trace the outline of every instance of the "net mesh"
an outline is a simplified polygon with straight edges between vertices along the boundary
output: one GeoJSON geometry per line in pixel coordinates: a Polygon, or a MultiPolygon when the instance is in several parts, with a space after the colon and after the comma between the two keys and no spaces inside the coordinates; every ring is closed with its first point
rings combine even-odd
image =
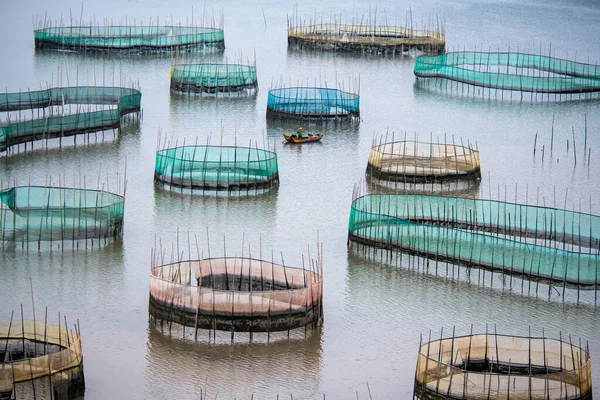
{"type": "Polygon", "coordinates": [[[446,144],[411,141],[398,141],[374,146],[370,151],[367,172],[392,179],[411,177],[429,177],[459,176],[479,171],[480,165],[479,152],[469,147],[446,144]]]}
{"type": "Polygon", "coordinates": [[[203,27],[156,26],[77,26],[73,27],[52,27],[34,31],[35,47],[41,49],[65,49],[81,51],[106,51],[139,50],[146,52],[167,52],[175,48],[206,47],[224,48],[224,33],[222,29],[203,27]]]}
{"type": "Polygon", "coordinates": [[[33,186],[18,186],[0,191],[0,222],[2,241],[26,242],[37,241],[57,241],[102,238],[113,238],[121,235],[124,212],[124,197],[116,194],[98,190],[78,189],[55,187],[33,186]]]}
{"type": "Polygon", "coordinates": [[[431,398],[432,393],[439,394],[434,398],[447,399],[561,399],[578,399],[591,398],[592,390],[591,364],[589,352],[566,341],[536,337],[520,337],[490,334],[475,335],[443,339],[429,342],[421,345],[417,361],[417,367],[415,379],[415,393],[421,398],[431,398]]]}
{"type": "Polygon", "coordinates": [[[66,136],[78,133],[91,132],[118,127],[122,116],[128,113],[140,111],[141,93],[135,89],[119,87],[82,87],[68,87],[52,88],[48,90],[0,94],[0,111],[30,110],[55,106],[62,106],[69,104],[107,105],[113,107],[106,110],[55,116],[50,114],[45,118],[13,122],[9,121],[0,126],[0,150],[6,149],[6,147],[38,138],[66,136]]]}
{"type": "Polygon", "coordinates": [[[55,385],[64,377],[60,376],[69,370],[80,369],[77,373],[83,376],[82,364],[83,360],[80,336],[74,332],[58,326],[49,324],[39,321],[15,321],[11,323],[2,321],[0,325],[0,338],[5,344],[1,350],[8,348],[9,341],[13,339],[34,341],[36,350],[32,353],[40,353],[45,348],[44,344],[57,346],[59,351],[39,356],[7,362],[0,362],[0,392],[10,392],[14,384],[50,376],[53,380],[55,385]]]}
{"type": "Polygon", "coordinates": [[[275,152],[256,148],[223,146],[184,146],[159,150],[156,155],[155,172],[155,180],[172,185],[188,188],[194,188],[224,190],[230,190],[248,188],[267,188],[277,185],[279,181],[277,156],[275,152]]]}
{"type": "Polygon", "coordinates": [[[417,77],[430,78],[444,78],[477,86],[506,90],[543,93],[579,93],[600,91],[600,71],[597,65],[588,64],[546,56],[517,53],[458,52],[453,52],[435,56],[420,56],[415,60],[414,73],[417,77]],[[532,70],[533,74],[522,74],[528,70],[532,70]]]}
{"type": "Polygon", "coordinates": [[[486,200],[420,195],[381,195],[364,195],[353,201],[349,221],[349,239],[384,248],[394,248],[419,254],[434,259],[447,260],[506,273],[514,274],[591,289],[598,288],[600,273],[600,216],[564,210],[486,200]]]}
{"type": "MultiPolygon", "coordinates": [[[[262,260],[238,257],[205,259],[197,261],[186,261],[154,267],[151,272],[150,293],[151,300],[191,315],[199,315],[217,317],[246,318],[272,318],[277,316],[304,315],[308,318],[308,314],[315,309],[319,309],[322,296],[322,278],[318,273],[308,270],[287,267],[262,260]]],[[[299,324],[291,322],[284,327],[295,327],[299,324]]],[[[301,319],[301,326],[309,322],[305,319],[301,319]]]]}
{"type": "Polygon", "coordinates": [[[218,89],[251,88],[257,86],[257,78],[255,66],[236,64],[183,64],[172,67],[171,74],[171,88],[177,90],[186,91],[195,88],[218,89]]]}
{"type": "Polygon", "coordinates": [[[293,116],[312,117],[359,116],[359,109],[360,97],[359,95],[335,89],[321,88],[293,87],[289,88],[269,89],[267,107],[267,115],[270,110],[279,113],[288,114],[293,116]]]}
{"type": "MultiPolygon", "coordinates": [[[[390,48],[399,48],[404,51],[414,47],[424,50],[429,54],[443,53],[445,49],[445,35],[439,30],[421,30],[398,26],[380,26],[369,24],[344,24],[336,22],[317,24],[308,24],[300,21],[299,25],[288,27],[288,43],[294,45],[307,46],[324,50],[334,50],[363,51],[367,48],[373,48],[384,53],[389,52],[390,48]]],[[[295,23],[294,19],[289,22],[295,23]]]]}

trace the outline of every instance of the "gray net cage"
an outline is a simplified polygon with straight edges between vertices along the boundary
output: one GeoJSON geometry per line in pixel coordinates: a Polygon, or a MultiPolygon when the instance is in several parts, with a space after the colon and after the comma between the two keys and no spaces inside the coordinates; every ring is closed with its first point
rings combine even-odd
{"type": "Polygon", "coordinates": [[[573,342],[572,337],[556,339],[541,337],[528,337],[501,335],[494,333],[463,335],[429,341],[420,345],[415,376],[414,399],[533,399],[546,400],[573,399],[592,399],[592,380],[590,354],[588,346],[583,347],[580,339],[578,344],[573,342]]]}
{"type": "Polygon", "coordinates": [[[429,19],[422,29],[418,29],[411,21],[404,26],[395,26],[391,24],[377,24],[377,17],[371,18],[367,16],[347,18],[343,22],[340,14],[327,19],[305,21],[293,14],[288,20],[288,46],[292,48],[314,50],[351,52],[367,54],[404,54],[416,49],[427,54],[440,54],[445,52],[446,42],[443,23],[438,20],[429,19]]]}
{"type": "Polygon", "coordinates": [[[67,328],[65,319],[65,326],[61,326],[61,317],[59,313],[59,325],[47,324],[47,315],[45,321],[13,320],[12,316],[10,322],[0,321],[0,398],[9,400],[26,399],[41,399],[68,400],[82,397],[85,389],[81,341],[78,326],[71,330],[67,328]]]}
{"type": "Polygon", "coordinates": [[[150,284],[150,299],[149,314],[157,322],[174,323],[193,328],[196,336],[198,329],[227,331],[236,332],[263,332],[268,334],[279,331],[288,331],[299,328],[316,328],[320,326],[323,314],[322,305],[323,282],[321,254],[320,246],[317,259],[310,260],[308,266],[300,268],[287,266],[282,263],[242,256],[202,258],[197,260],[187,260],[164,264],[159,264],[157,258],[151,269],[150,284]]]}

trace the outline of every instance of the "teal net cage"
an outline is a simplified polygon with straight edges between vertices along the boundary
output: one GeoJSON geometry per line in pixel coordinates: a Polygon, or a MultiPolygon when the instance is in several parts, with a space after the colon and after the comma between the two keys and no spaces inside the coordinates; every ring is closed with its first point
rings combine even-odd
{"type": "Polygon", "coordinates": [[[43,186],[16,186],[0,191],[0,234],[3,245],[7,242],[23,243],[28,242],[43,242],[74,243],[81,240],[87,241],[96,239],[106,241],[122,236],[124,209],[124,196],[102,190],[98,190],[43,186]]]}
{"type": "Polygon", "coordinates": [[[268,97],[266,114],[268,119],[283,120],[297,120],[321,122],[333,121],[337,122],[350,121],[360,121],[360,95],[336,89],[309,87],[290,87],[288,88],[278,88],[269,90],[268,97]]]}
{"type": "MultiPolygon", "coordinates": [[[[600,216],[560,209],[487,200],[423,195],[371,194],[355,198],[351,207],[349,222],[349,243],[358,243],[391,252],[402,252],[419,256],[430,260],[463,265],[469,268],[477,268],[548,284],[565,293],[565,287],[594,291],[594,302],[600,287],[600,216]]],[[[435,274],[444,272],[435,263],[429,263],[435,274]]]]}
{"type": "Polygon", "coordinates": [[[172,91],[190,94],[214,94],[218,93],[235,94],[256,94],[258,90],[258,83],[255,65],[231,64],[181,64],[173,66],[171,70],[170,87],[172,91]]]}
{"type": "Polygon", "coordinates": [[[7,113],[6,119],[0,122],[0,151],[6,151],[9,147],[38,140],[66,137],[84,133],[120,128],[122,117],[127,114],[140,112],[141,108],[141,91],[132,88],[118,87],[80,86],[76,87],[59,87],[38,91],[33,91],[10,93],[0,93],[0,112],[7,113]],[[16,115],[11,117],[11,112],[24,110],[31,110],[31,112],[16,115]]]}
{"type": "Polygon", "coordinates": [[[450,52],[445,54],[433,56],[422,55],[415,60],[414,73],[418,78],[440,78],[478,87],[499,90],[559,95],[595,93],[600,92],[600,70],[597,65],[589,64],[541,55],[526,54],[513,52],[497,53],[470,51],[450,52]]]}
{"type": "Polygon", "coordinates": [[[34,31],[35,48],[42,50],[64,50],[80,52],[117,52],[131,54],[155,54],[168,53],[172,51],[221,50],[225,48],[223,29],[209,27],[155,26],[89,26],[48,27],[34,31]]]}
{"type": "Polygon", "coordinates": [[[156,157],[154,180],[159,184],[193,190],[226,191],[263,191],[278,186],[279,180],[277,154],[273,151],[249,147],[227,146],[194,145],[162,149],[157,152],[156,157]]]}

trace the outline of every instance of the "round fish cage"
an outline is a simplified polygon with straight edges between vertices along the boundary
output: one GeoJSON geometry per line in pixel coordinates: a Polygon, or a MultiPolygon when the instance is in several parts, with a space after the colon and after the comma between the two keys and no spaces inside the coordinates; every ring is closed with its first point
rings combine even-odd
{"type": "Polygon", "coordinates": [[[14,321],[0,323],[0,399],[14,400],[23,399],[47,398],[61,400],[69,400],[83,396],[85,389],[81,340],[78,331],[68,330],[65,326],[54,325],[39,321],[28,321],[24,320],[14,321]]]}
{"type": "Polygon", "coordinates": [[[529,92],[533,94],[553,94],[559,96],[563,94],[582,94],[600,92],[600,73],[596,65],[583,63],[547,56],[508,52],[502,53],[479,52],[473,51],[462,51],[433,56],[420,56],[415,60],[414,73],[418,78],[438,78],[458,82],[462,84],[503,91],[529,92]]]}
{"type": "Polygon", "coordinates": [[[359,108],[360,98],[358,94],[351,93],[336,89],[322,88],[296,87],[280,88],[269,90],[266,115],[268,119],[283,120],[289,120],[310,121],[320,123],[332,121],[335,122],[352,122],[360,120],[360,112],[359,108]]]}
{"type": "Polygon", "coordinates": [[[173,51],[188,51],[221,50],[225,48],[223,30],[210,27],[154,26],[69,26],[67,27],[50,27],[34,30],[35,48],[43,50],[64,50],[80,52],[117,52],[131,54],[167,54],[173,51]]]}
{"type": "Polygon", "coordinates": [[[552,287],[564,297],[567,289],[577,291],[577,302],[581,291],[592,293],[592,303],[597,303],[597,295],[600,290],[600,216],[567,210],[489,200],[416,194],[373,194],[360,196],[357,192],[352,203],[349,220],[348,244],[354,243],[378,249],[390,259],[405,254],[426,258],[427,272],[437,275],[450,274],[454,277],[454,267],[450,271],[446,264],[461,265],[467,268],[465,276],[470,277],[473,268],[498,274],[500,284],[513,287],[513,277],[529,281],[529,285],[520,285],[523,293],[530,293],[532,285],[548,284],[549,296],[552,287]],[[438,262],[447,266],[438,268],[438,262]]]}
{"type": "Polygon", "coordinates": [[[420,345],[415,377],[414,398],[419,399],[535,399],[541,400],[564,399],[592,399],[592,380],[589,350],[573,343],[570,336],[568,340],[542,337],[526,337],[502,335],[487,333],[434,340],[420,345]]]}
{"type": "Polygon", "coordinates": [[[125,197],[117,194],[99,190],[44,186],[16,186],[0,191],[0,238],[4,246],[5,242],[27,243],[32,242],[44,242],[65,244],[72,243],[74,247],[81,240],[91,240],[93,247],[94,239],[107,241],[122,236],[125,197]]]}
{"type": "Polygon", "coordinates": [[[0,94],[0,112],[31,110],[32,119],[28,119],[20,114],[12,116],[8,113],[5,123],[0,123],[0,151],[5,151],[10,147],[23,143],[71,136],[80,134],[120,128],[122,117],[127,114],[141,112],[141,91],[131,88],[119,87],[79,86],[77,87],[57,87],[39,91],[32,91],[0,94]],[[34,110],[37,110],[37,118],[33,117],[34,110]],[[73,113],[70,107],[75,104],[73,113]]]}
{"type": "Polygon", "coordinates": [[[255,65],[229,64],[181,64],[173,66],[171,70],[170,87],[172,91],[188,94],[215,94],[219,93],[230,94],[256,94],[258,91],[258,85],[255,65]]]}
{"type": "Polygon", "coordinates": [[[398,26],[355,25],[336,22],[317,24],[309,24],[303,21],[298,24],[291,18],[288,22],[288,46],[302,50],[306,49],[314,50],[354,52],[366,54],[400,54],[407,53],[414,49],[429,54],[440,54],[445,52],[445,35],[439,30],[421,30],[398,26]]]}
{"type": "Polygon", "coordinates": [[[481,175],[479,151],[475,150],[469,145],[468,146],[440,143],[431,143],[415,141],[393,141],[373,146],[370,151],[366,172],[367,177],[378,180],[411,183],[420,183],[439,182],[463,179],[479,179],[481,175]]]}
{"type": "Polygon", "coordinates": [[[319,326],[322,320],[322,294],[323,288],[322,269],[319,261],[310,264],[315,268],[309,269],[294,268],[268,261],[243,257],[221,257],[177,262],[170,264],[154,266],[151,271],[149,315],[156,321],[164,321],[194,328],[197,334],[197,329],[248,332],[264,332],[289,331],[300,327],[315,328],[319,326]]]}
{"type": "Polygon", "coordinates": [[[159,150],[156,155],[155,172],[154,176],[157,183],[190,190],[229,191],[264,191],[277,186],[279,182],[277,155],[274,151],[248,147],[226,146],[192,145],[194,146],[183,146],[159,150]]]}

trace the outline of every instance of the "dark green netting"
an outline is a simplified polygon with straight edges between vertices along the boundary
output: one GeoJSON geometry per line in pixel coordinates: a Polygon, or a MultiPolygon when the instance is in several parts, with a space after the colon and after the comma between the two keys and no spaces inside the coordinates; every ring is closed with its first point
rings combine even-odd
{"type": "Polygon", "coordinates": [[[175,65],[171,70],[171,89],[182,91],[224,91],[257,87],[257,79],[256,68],[250,65],[232,64],[183,64],[175,65]]]}
{"type": "Polygon", "coordinates": [[[208,47],[224,49],[224,33],[222,29],[202,27],[154,26],[79,26],[77,27],[53,27],[34,31],[35,47],[42,49],[65,49],[79,51],[140,51],[146,53],[156,53],[167,52],[173,49],[187,49],[197,47],[203,48],[208,47]]]}
{"type": "Polygon", "coordinates": [[[115,107],[105,110],[64,115],[14,122],[10,122],[0,127],[0,151],[5,149],[9,146],[37,139],[50,138],[97,131],[119,127],[121,118],[125,114],[139,111],[141,104],[141,92],[135,89],[119,87],[93,87],[81,86],[79,87],[63,87],[37,91],[0,94],[0,112],[35,109],[72,104],[105,105],[115,107]]]}
{"type": "Polygon", "coordinates": [[[100,190],[81,189],[37,186],[19,186],[5,189],[0,192],[0,217],[1,237],[2,241],[26,242],[37,241],[47,241],[112,238],[121,235],[124,215],[124,196],[100,190]]]}
{"type": "Polygon", "coordinates": [[[220,146],[184,146],[159,150],[156,155],[155,172],[155,180],[162,183],[188,188],[223,190],[258,188],[267,188],[277,185],[279,181],[278,170],[277,154],[271,151],[246,147],[220,146]]]}
{"type": "Polygon", "coordinates": [[[359,115],[360,96],[356,94],[342,91],[337,89],[321,88],[295,87],[268,90],[267,115],[269,115],[269,111],[284,115],[307,117],[327,117],[359,115]]]}
{"type": "Polygon", "coordinates": [[[600,277],[600,216],[558,209],[493,201],[423,195],[382,195],[378,194],[359,197],[353,201],[349,221],[349,239],[382,248],[395,248],[432,258],[490,269],[499,272],[515,274],[584,287],[597,287],[600,277]]]}
{"type": "Polygon", "coordinates": [[[546,56],[517,53],[504,53],[470,52],[452,52],[435,56],[420,55],[415,62],[414,73],[417,77],[426,78],[444,78],[477,86],[505,90],[542,93],[583,93],[600,91],[600,70],[597,65],[588,64],[546,56]],[[527,70],[531,70],[532,74],[522,74],[527,70]]]}

